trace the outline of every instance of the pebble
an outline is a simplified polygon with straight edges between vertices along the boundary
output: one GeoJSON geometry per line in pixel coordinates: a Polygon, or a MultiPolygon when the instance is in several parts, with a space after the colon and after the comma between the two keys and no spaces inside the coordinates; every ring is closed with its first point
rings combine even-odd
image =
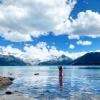
{"type": "Polygon", "coordinates": [[[10,91],[6,91],[5,94],[10,95],[14,93],[10,91]]]}
{"type": "Polygon", "coordinates": [[[39,75],[39,73],[35,73],[34,75],[39,75]]]}

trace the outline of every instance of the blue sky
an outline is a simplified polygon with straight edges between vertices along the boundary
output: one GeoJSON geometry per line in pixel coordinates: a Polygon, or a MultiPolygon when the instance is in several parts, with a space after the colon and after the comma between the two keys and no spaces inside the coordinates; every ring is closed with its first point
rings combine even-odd
{"type": "Polygon", "coordinates": [[[100,3],[99,5],[100,1],[98,0],[78,0],[78,2],[73,10],[71,14],[72,17],[76,18],[78,13],[82,11],[91,10],[95,12],[99,12],[100,14],[100,3]]]}
{"type": "Polygon", "coordinates": [[[1,10],[0,11],[0,31],[1,29],[0,36],[0,46],[1,48],[10,46],[13,51],[13,48],[21,51],[28,52],[24,50],[27,46],[29,50],[31,46],[35,47],[39,44],[42,43],[47,44],[42,47],[45,48],[45,46],[49,46],[51,48],[47,48],[51,50],[53,46],[55,48],[57,52],[61,52],[59,51],[70,53],[97,51],[99,51],[100,47],[98,43],[100,42],[100,23],[99,25],[100,19],[100,1],[98,0],[50,0],[52,1],[48,0],[38,0],[38,2],[35,0],[34,1],[30,0],[26,2],[23,1],[25,0],[18,0],[18,2],[14,3],[14,1],[4,0],[6,1],[3,0],[0,6],[1,10]],[[31,11],[33,7],[35,10],[31,11]],[[67,5],[66,1],[67,2],[69,3],[67,5]],[[40,5],[40,6],[37,5],[41,4],[40,5]]]}

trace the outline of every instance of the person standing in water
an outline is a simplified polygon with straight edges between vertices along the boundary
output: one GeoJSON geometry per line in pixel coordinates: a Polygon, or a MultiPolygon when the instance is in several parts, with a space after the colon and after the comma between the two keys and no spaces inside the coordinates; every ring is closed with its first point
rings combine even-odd
{"type": "Polygon", "coordinates": [[[57,67],[59,68],[59,77],[63,77],[64,73],[63,75],[63,67],[61,66],[57,67]]]}
{"type": "Polygon", "coordinates": [[[59,84],[62,91],[63,88],[63,75],[64,75],[63,71],[63,67],[61,66],[58,67],[59,71],[59,84]]]}

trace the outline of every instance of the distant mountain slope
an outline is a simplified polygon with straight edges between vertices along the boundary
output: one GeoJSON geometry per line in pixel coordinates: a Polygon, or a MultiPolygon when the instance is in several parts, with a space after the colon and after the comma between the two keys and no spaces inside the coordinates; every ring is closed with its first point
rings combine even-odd
{"type": "Polygon", "coordinates": [[[61,56],[57,58],[52,59],[48,61],[45,61],[38,64],[40,65],[66,65],[70,64],[71,61],[72,63],[72,59],[64,55],[61,56]]]}
{"type": "Polygon", "coordinates": [[[88,53],[80,57],[73,61],[72,61],[71,65],[100,65],[100,52],[92,52],[88,53]]]}
{"type": "Polygon", "coordinates": [[[11,55],[0,55],[0,66],[21,66],[30,65],[19,58],[15,57],[11,55]]]}

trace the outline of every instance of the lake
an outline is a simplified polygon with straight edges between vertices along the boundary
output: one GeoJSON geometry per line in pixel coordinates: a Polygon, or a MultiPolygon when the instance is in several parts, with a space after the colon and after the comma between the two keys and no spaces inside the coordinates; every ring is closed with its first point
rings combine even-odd
{"type": "MultiPolygon", "coordinates": [[[[29,98],[34,98],[37,100],[100,100],[100,70],[98,65],[98,68],[94,70],[95,66],[82,66],[84,67],[76,66],[64,66],[64,71],[63,69],[64,75],[64,76],[60,78],[59,77],[59,71],[57,67],[58,66],[6,66],[2,67],[1,65],[0,70],[0,76],[7,76],[14,77],[15,79],[12,85],[10,85],[6,90],[17,91],[19,96],[21,93],[21,95],[26,96],[29,98]],[[92,68],[87,68],[90,67],[92,68]]],[[[5,95],[4,92],[5,91],[0,91],[0,96],[5,95]]]]}

